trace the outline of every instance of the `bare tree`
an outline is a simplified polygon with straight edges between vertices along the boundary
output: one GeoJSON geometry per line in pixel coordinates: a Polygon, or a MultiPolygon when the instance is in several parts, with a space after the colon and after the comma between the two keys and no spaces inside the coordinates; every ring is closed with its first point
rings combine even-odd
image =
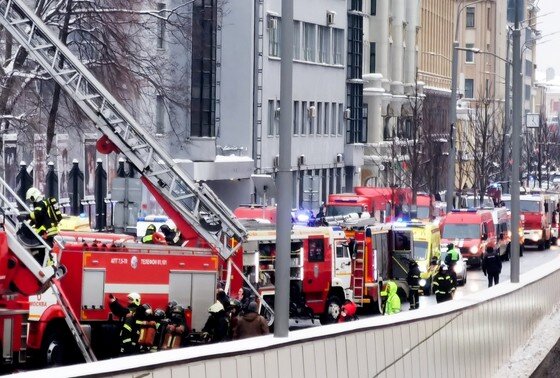
{"type": "MultiPolygon", "coordinates": [[[[190,50],[193,0],[174,1],[174,6],[163,6],[157,0],[94,0],[88,1],[66,0],[37,0],[30,2],[36,13],[59,37],[114,95],[119,100],[126,105],[133,115],[144,114],[144,119],[153,123],[153,101],[146,100],[159,96],[167,106],[188,107],[188,84],[189,66],[185,59],[176,59],[169,52],[190,50]]],[[[47,134],[47,154],[50,153],[55,132],[72,129],[79,134],[88,131],[87,121],[75,105],[31,58],[24,49],[16,44],[4,29],[1,43],[0,78],[0,128],[2,133],[15,132],[32,140],[32,134],[42,132],[47,134]]],[[[179,125],[171,120],[171,127],[176,132],[179,125]]]]}
{"type": "Polygon", "coordinates": [[[469,113],[468,126],[472,132],[469,137],[464,138],[467,151],[465,152],[473,158],[472,163],[474,182],[474,187],[479,197],[480,203],[482,203],[488,186],[500,173],[500,167],[502,148],[502,137],[503,129],[501,121],[503,116],[503,112],[502,105],[496,101],[490,88],[487,88],[484,97],[477,99],[470,104],[475,106],[473,111],[469,113]]]}

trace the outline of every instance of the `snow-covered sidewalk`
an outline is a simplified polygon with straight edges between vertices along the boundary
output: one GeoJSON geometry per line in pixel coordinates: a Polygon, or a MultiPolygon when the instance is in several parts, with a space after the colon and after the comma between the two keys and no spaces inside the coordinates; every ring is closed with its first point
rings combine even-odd
{"type": "Polygon", "coordinates": [[[499,378],[528,377],[534,372],[560,338],[560,305],[556,305],[552,313],[543,318],[526,344],[518,348],[511,357],[509,361],[504,364],[497,373],[495,377],[499,378]]]}

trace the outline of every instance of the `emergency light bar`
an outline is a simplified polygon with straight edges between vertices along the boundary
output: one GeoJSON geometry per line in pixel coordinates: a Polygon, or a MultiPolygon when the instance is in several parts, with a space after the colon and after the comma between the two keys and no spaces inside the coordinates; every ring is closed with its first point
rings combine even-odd
{"type": "Polygon", "coordinates": [[[456,213],[468,212],[471,213],[475,213],[479,210],[472,208],[468,208],[470,209],[452,209],[451,212],[456,213]]]}

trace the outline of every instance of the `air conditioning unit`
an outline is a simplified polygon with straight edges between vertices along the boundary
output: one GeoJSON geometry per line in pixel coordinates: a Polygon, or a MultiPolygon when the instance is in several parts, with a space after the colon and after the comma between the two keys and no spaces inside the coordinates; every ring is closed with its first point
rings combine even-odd
{"type": "Polygon", "coordinates": [[[327,11],[327,15],[326,13],[327,19],[327,26],[331,26],[334,25],[335,21],[335,17],[336,13],[331,11],[327,11]]]}
{"type": "Polygon", "coordinates": [[[277,29],[278,25],[278,18],[273,16],[269,16],[268,19],[267,24],[267,28],[270,29],[277,29]]]}
{"type": "Polygon", "coordinates": [[[278,168],[279,166],[279,155],[275,155],[273,158],[273,168],[278,168]]]}
{"type": "Polygon", "coordinates": [[[339,153],[336,156],[336,163],[338,164],[343,163],[343,155],[339,153]]]}
{"type": "Polygon", "coordinates": [[[344,119],[349,120],[351,116],[351,110],[352,109],[348,108],[344,110],[344,119]]]}
{"type": "Polygon", "coordinates": [[[279,107],[275,109],[274,114],[275,119],[277,119],[277,121],[280,117],[280,112],[281,108],[279,107]]]}
{"type": "Polygon", "coordinates": [[[317,115],[317,111],[315,106],[310,106],[308,109],[308,114],[309,118],[315,118],[317,115]]]}
{"type": "Polygon", "coordinates": [[[305,154],[304,156],[303,154],[299,156],[297,162],[298,166],[302,166],[305,165],[305,154]]]}

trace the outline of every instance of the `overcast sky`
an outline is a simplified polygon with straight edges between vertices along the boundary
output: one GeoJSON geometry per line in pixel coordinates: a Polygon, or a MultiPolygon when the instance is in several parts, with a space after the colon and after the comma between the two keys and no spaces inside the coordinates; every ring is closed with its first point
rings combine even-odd
{"type": "Polygon", "coordinates": [[[560,0],[537,0],[537,4],[540,9],[539,15],[537,23],[537,27],[542,33],[542,38],[537,47],[537,70],[543,72],[549,67],[554,67],[557,79],[560,78],[560,0]]]}

